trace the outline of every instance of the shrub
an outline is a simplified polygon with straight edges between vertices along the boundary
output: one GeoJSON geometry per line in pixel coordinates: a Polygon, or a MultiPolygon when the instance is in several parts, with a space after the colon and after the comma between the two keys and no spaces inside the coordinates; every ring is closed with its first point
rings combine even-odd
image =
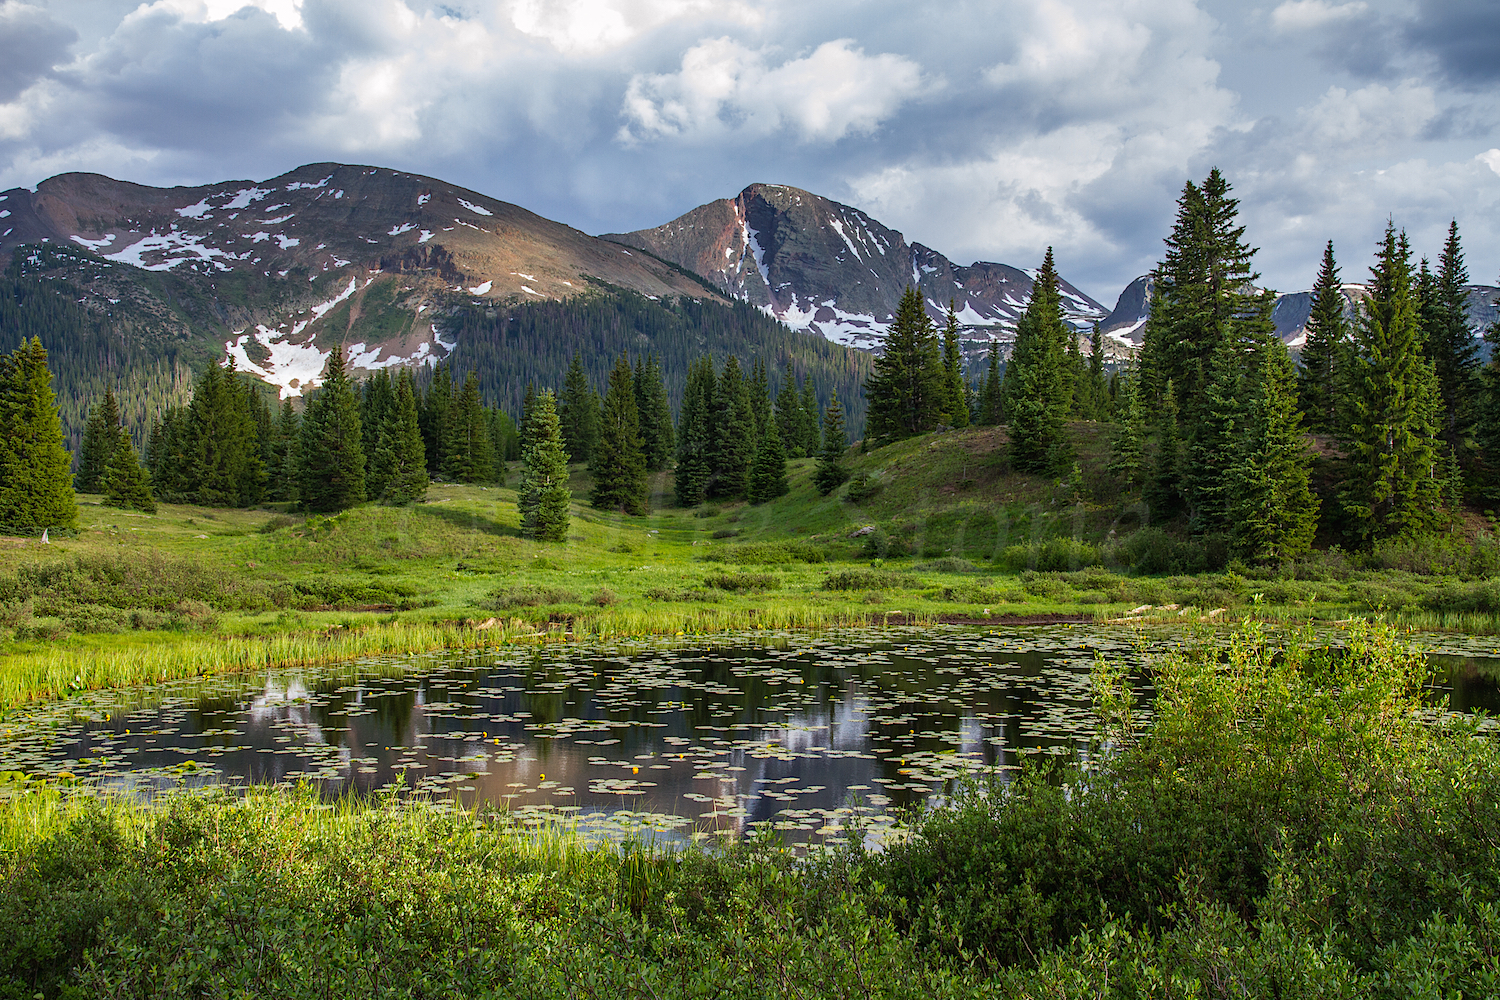
{"type": "Polygon", "coordinates": [[[280,530],[296,526],[298,523],[297,519],[285,515],[281,515],[270,519],[260,526],[259,532],[265,534],[270,534],[280,530]]]}
{"type": "Polygon", "coordinates": [[[877,479],[864,472],[853,475],[845,492],[845,499],[852,503],[861,504],[877,495],[881,491],[883,484],[877,479]]]}
{"type": "Polygon", "coordinates": [[[826,555],[822,548],[808,543],[794,542],[758,543],[733,546],[714,554],[711,558],[722,562],[734,564],[784,565],[798,562],[817,564],[825,562],[826,555]]]}
{"type": "Polygon", "coordinates": [[[609,587],[602,587],[589,598],[590,603],[600,607],[607,607],[618,603],[620,599],[618,594],[609,587]]]}
{"type": "Polygon", "coordinates": [[[917,579],[911,575],[872,569],[866,570],[852,569],[829,574],[824,580],[821,586],[824,591],[904,589],[920,585],[917,579]]]}
{"type": "Polygon", "coordinates": [[[558,587],[526,584],[504,586],[491,591],[489,595],[491,608],[498,611],[516,608],[578,603],[581,599],[577,593],[558,587]]]}
{"type": "Polygon", "coordinates": [[[716,505],[710,505],[698,509],[694,511],[694,518],[710,518],[718,516],[722,512],[720,507],[716,505]]]}
{"type": "Polygon", "coordinates": [[[679,590],[661,587],[655,587],[644,590],[644,596],[652,600],[671,602],[686,602],[699,601],[716,602],[720,600],[720,596],[710,591],[690,588],[679,590]]]}
{"type": "Polygon", "coordinates": [[[773,574],[759,573],[722,573],[705,577],[704,582],[705,586],[721,590],[736,592],[768,591],[780,588],[780,579],[773,574]]]}
{"type": "Polygon", "coordinates": [[[976,564],[966,559],[950,556],[946,556],[922,563],[912,568],[920,572],[963,573],[977,572],[979,568],[976,564]]]}
{"type": "Polygon", "coordinates": [[[723,539],[738,536],[740,533],[739,529],[729,528],[724,528],[713,531],[711,535],[712,539],[723,539]]]}
{"type": "Polygon", "coordinates": [[[1159,528],[1147,527],[1132,534],[1117,546],[1113,554],[1122,561],[1136,574],[1154,575],[1173,574],[1192,574],[1223,569],[1227,565],[1230,551],[1228,537],[1221,535],[1211,535],[1189,539],[1174,536],[1159,528]]]}
{"type": "Polygon", "coordinates": [[[1048,572],[1074,570],[1099,563],[1099,550],[1094,546],[1080,540],[1068,538],[1055,538],[1042,542],[1035,542],[1008,547],[1000,553],[999,562],[1005,569],[1014,572],[1033,570],[1048,572]]]}

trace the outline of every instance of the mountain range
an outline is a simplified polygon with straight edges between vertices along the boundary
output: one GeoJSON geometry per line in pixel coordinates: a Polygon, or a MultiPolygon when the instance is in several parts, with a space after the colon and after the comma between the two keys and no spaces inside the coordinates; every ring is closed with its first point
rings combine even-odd
{"type": "MultiPolygon", "coordinates": [[[[957,263],[850,206],[787,185],[753,184],[734,196],[705,204],[655,228],[595,237],[503,201],[430,177],[376,167],[313,163],[266,181],[231,181],[196,187],[153,188],[93,174],[69,173],[0,193],[0,263],[10,261],[12,273],[66,280],[77,288],[80,305],[126,337],[182,348],[188,358],[227,354],[288,397],[316,382],[333,344],[342,344],[356,373],[394,365],[430,364],[455,352],[459,336],[493,335],[496,317],[529,304],[571,300],[583,294],[637,294],[647,300],[751,305],[790,328],[856,350],[878,352],[905,287],[915,285],[936,322],[953,306],[967,356],[976,363],[992,341],[1008,344],[1030,295],[1033,271],[994,262],[957,263]]],[[[1066,280],[1061,285],[1066,320],[1083,335],[1099,322],[1112,355],[1122,357],[1140,343],[1150,299],[1150,278],[1141,276],[1125,287],[1110,310],[1066,280]]],[[[1300,344],[1309,306],[1309,292],[1280,295],[1275,313],[1278,334],[1291,346],[1300,344]]],[[[1471,285],[1471,317],[1477,331],[1500,318],[1500,288],[1471,285]]],[[[1353,282],[1344,288],[1351,311],[1365,287],[1353,282]]]]}

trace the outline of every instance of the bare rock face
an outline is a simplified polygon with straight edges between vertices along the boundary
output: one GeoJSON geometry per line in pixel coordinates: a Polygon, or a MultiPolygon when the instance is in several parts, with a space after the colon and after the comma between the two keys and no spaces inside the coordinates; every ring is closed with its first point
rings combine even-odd
{"type": "Polygon", "coordinates": [[[435,361],[452,350],[435,321],[456,305],[563,298],[605,284],[656,297],[714,297],[705,287],[666,263],[441,180],[382,168],[324,163],[307,165],[267,181],[233,181],[193,188],[151,188],[92,174],[66,174],[0,195],[0,265],[21,252],[51,267],[65,250],[77,258],[71,275],[111,307],[129,298],[187,336],[215,336],[241,368],[255,372],[291,396],[316,381],[333,344],[343,344],[356,370],[435,361]]]}
{"type": "MultiPolygon", "coordinates": [[[[700,274],[727,295],[762,307],[793,328],[815,333],[844,345],[870,350],[880,348],[900,298],[909,284],[919,289],[933,318],[940,323],[951,301],[961,324],[969,353],[978,353],[993,339],[1009,342],[1030,295],[1033,273],[1003,264],[980,262],[958,266],[933,249],[906,242],[903,236],[859,210],[802,190],[782,185],[753,184],[734,198],[709,203],[657,228],[602,237],[644,250],[700,274]]],[[[1065,316],[1081,332],[1105,317],[1108,310],[1065,281],[1062,288],[1065,316]]]]}

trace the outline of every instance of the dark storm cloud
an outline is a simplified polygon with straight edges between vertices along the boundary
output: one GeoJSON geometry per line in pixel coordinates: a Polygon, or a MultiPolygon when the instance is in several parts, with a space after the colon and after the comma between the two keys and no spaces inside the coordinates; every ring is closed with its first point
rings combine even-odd
{"type": "Polygon", "coordinates": [[[1433,57],[1439,74],[1465,88],[1486,88],[1500,82],[1500,4],[1490,0],[1421,0],[1416,19],[1406,30],[1405,37],[1433,57]]]}
{"type": "Polygon", "coordinates": [[[0,3],[0,103],[12,100],[66,59],[69,48],[79,36],[75,30],[55,20],[42,10],[20,4],[0,3]]]}

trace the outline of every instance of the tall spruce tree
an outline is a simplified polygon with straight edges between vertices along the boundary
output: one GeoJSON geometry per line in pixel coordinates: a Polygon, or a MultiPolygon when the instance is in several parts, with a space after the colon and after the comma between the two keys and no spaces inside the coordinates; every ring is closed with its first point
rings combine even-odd
{"type": "Polygon", "coordinates": [[[1476,414],[1474,403],[1479,365],[1479,349],[1468,319],[1469,280],[1457,224],[1455,219],[1450,226],[1433,284],[1426,297],[1423,335],[1425,350],[1437,376],[1442,404],[1440,437],[1466,463],[1473,447],[1472,438],[1476,414]]]}
{"type": "Polygon", "coordinates": [[[946,392],[945,399],[945,420],[951,427],[958,428],[966,427],[969,423],[968,391],[963,369],[963,359],[959,337],[959,325],[955,312],[955,301],[950,298],[942,338],[944,375],[946,392]]]}
{"type": "Polygon", "coordinates": [[[1490,324],[1483,335],[1490,348],[1490,360],[1479,372],[1477,392],[1479,404],[1476,431],[1480,467],[1475,478],[1479,493],[1488,502],[1500,501],[1500,322],[1490,324]]]}
{"type": "Polygon", "coordinates": [[[113,389],[107,389],[104,396],[92,409],[81,442],[74,485],[77,492],[88,493],[101,493],[105,469],[117,451],[119,437],[126,433],[121,426],[119,405],[113,389]]]}
{"type": "Polygon", "coordinates": [[[544,390],[538,397],[531,416],[531,427],[527,436],[527,449],[522,458],[523,468],[518,504],[522,511],[521,529],[524,536],[540,541],[565,542],[570,522],[571,495],[568,485],[568,456],[565,450],[561,428],[556,412],[554,395],[551,390],[544,390]]]}
{"type": "Polygon", "coordinates": [[[758,356],[752,365],[752,371],[747,383],[754,426],[755,443],[757,447],[772,417],[772,407],[769,389],[769,380],[764,359],[758,356]]]}
{"type": "Polygon", "coordinates": [[[766,429],[759,441],[747,483],[747,497],[752,504],[760,504],[784,495],[789,491],[786,470],[786,455],[781,443],[780,433],[775,421],[767,417],[766,429]]]}
{"type": "Polygon", "coordinates": [[[1122,482],[1127,489],[1138,488],[1146,482],[1147,474],[1146,443],[1148,427],[1139,389],[1139,378],[1135,372],[1127,372],[1118,378],[1116,423],[1110,444],[1110,461],[1107,470],[1122,482]]]}
{"type": "Polygon", "coordinates": [[[649,472],[664,470],[672,458],[676,447],[671,410],[663,380],[659,358],[654,354],[637,357],[634,381],[638,412],[641,424],[642,451],[649,472]]]}
{"type": "Polygon", "coordinates": [[[988,356],[988,365],[986,379],[980,394],[980,402],[978,423],[982,425],[993,426],[1003,422],[1003,405],[1004,381],[1001,368],[999,344],[997,340],[991,340],[988,356]]]}
{"type": "Polygon", "coordinates": [[[1389,223],[1372,272],[1368,298],[1364,302],[1347,359],[1348,369],[1341,426],[1346,468],[1339,500],[1353,537],[1367,543],[1386,537],[1422,535],[1440,523],[1441,487],[1436,439],[1441,401],[1436,375],[1424,355],[1413,294],[1409,247],[1403,232],[1398,236],[1393,223],[1389,223]]]}
{"type": "Polygon", "coordinates": [[[601,510],[618,510],[631,515],[645,515],[648,511],[647,471],[641,449],[639,422],[628,356],[622,354],[611,373],[603,407],[599,443],[591,463],[594,483],[590,498],[591,505],[601,510]]]}
{"type": "MultiPolygon", "coordinates": [[[[1143,496],[1149,508],[1149,518],[1153,524],[1168,523],[1183,513],[1185,506],[1181,491],[1181,472],[1185,462],[1183,441],[1180,435],[1179,412],[1175,387],[1168,381],[1161,402],[1150,422],[1155,443],[1149,475],[1144,485],[1143,496]]],[[[1137,392],[1142,394],[1142,387],[1137,387],[1137,392]]]]}
{"type": "Polygon", "coordinates": [[[237,374],[232,356],[227,366],[221,366],[217,360],[210,362],[195,385],[193,397],[188,407],[189,469],[188,494],[194,502],[208,506],[243,507],[259,502],[263,495],[265,475],[255,421],[253,391],[237,374]]]}
{"type": "Polygon", "coordinates": [[[566,376],[562,395],[556,406],[564,438],[565,449],[573,462],[588,462],[599,433],[599,415],[598,398],[589,383],[580,352],[575,350],[566,376]]]}
{"type": "Polygon", "coordinates": [[[797,412],[797,435],[802,453],[807,456],[817,451],[820,439],[818,400],[814,389],[811,373],[803,380],[797,412]]]}
{"type": "Polygon", "coordinates": [[[430,484],[425,457],[425,446],[421,436],[414,379],[410,370],[403,370],[395,380],[393,407],[382,429],[377,446],[376,462],[381,468],[381,488],[378,497],[384,503],[400,506],[420,501],[425,495],[430,484]]]}
{"type": "Polygon", "coordinates": [[[191,449],[187,411],[180,406],[167,406],[153,429],[148,452],[148,468],[155,496],[162,502],[186,502],[192,500],[190,476],[190,459],[191,449]]]}
{"type": "Polygon", "coordinates": [[[302,503],[312,512],[329,513],[346,509],[366,500],[365,465],[359,399],[345,369],[342,349],[335,344],[326,365],[322,384],[308,401],[300,427],[299,454],[299,490],[302,503]]]}
{"type": "Polygon", "coordinates": [[[271,430],[269,445],[264,451],[266,458],[266,499],[278,502],[295,502],[298,497],[298,476],[296,459],[299,430],[299,418],[289,397],[282,401],[278,416],[271,430]]]}
{"type": "Polygon", "coordinates": [[[679,416],[677,442],[677,462],[674,472],[674,500],[679,507],[694,507],[704,502],[713,470],[715,433],[713,424],[716,377],[711,359],[699,356],[690,363],[685,390],[679,416]]]}
{"type": "Polygon", "coordinates": [[[429,475],[435,477],[442,476],[446,442],[450,439],[452,431],[450,423],[454,396],[452,374],[446,362],[439,362],[424,394],[420,412],[420,418],[429,475]]]}
{"type": "Polygon", "coordinates": [[[1090,338],[1090,352],[1086,374],[1081,384],[1082,391],[1077,395],[1082,405],[1074,405],[1082,420],[1101,421],[1109,419],[1109,393],[1104,371],[1104,344],[1100,323],[1094,322],[1090,338]]]}
{"type": "Polygon", "coordinates": [[[72,456],[63,445],[62,430],[45,349],[35,335],[0,361],[0,529],[9,532],[40,532],[50,528],[75,526],[78,512],[71,471],[72,456]]]}
{"type": "Polygon", "coordinates": [[[445,450],[444,475],[453,481],[463,483],[489,483],[495,481],[496,471],[488,415],[483,405],[479,390],[477,373],[471,370],[467,375],[450,413],[450,436],[445,450]]]}
{"type": "Polygon", "coordinates": [[[802,430],[803,417],[801,396],[799,396],[791,362],[788,360],[783,381],[776,396],[774,407],[778,431],[788,456],[792,458],[804,458],[806,454],[802,430]]]}
{"type": "Polygon", "coordinates": [[[1300,396],[1309,432],[1320,434],[1333,434],[1337,428],[1340,362],[1348,337],[1348,325],[1345,320],[1345,301],[1331,239],[1326,245],[1317,279],[1313,289],[1305,343],[1301,352],[1300,396]]]}
{"type": "Polygon", "coordinates": [[[1011,459],[1016,468],[1026,472],[1060,474],[1070,469],[1074,458],[1066,433],[1066,421],[1071,412],[1073,379],[1066,360],[1068,331],[1064,323],[1053,255],[1050,246],[1033,284],[1028,307],[1020,321],[1008,371],[1006,408],[1011,442],[1011,459]]]}
{"type": "Polygon", "coordinates": [[[1233,473],[1239,460],[1239,445],[1245,429],[1245,407],[1242,394],[1251,377],[1245,373],[1237,345],[1223,342],[1210,363],[1210,374],[1196,424],[1189,428],[1185,444],[1187,460],[1180,477],[1181,492],[1187,507],[1191,529],[1200,533],[1220,533],[1229,530],[1235,487],[1233,473]]]}
{"type": "Polygon", "coordinates": [[[1309,468],[1312,457],[1303,434],[1297,402],[1297,371],[1287,352],[1280,343],[1268,343],[1262,349],[1237,461],[1232,470],[1228,502],[1234,545],[1241,555],[1254,561],[1283,562],[1310,549],[1316,530],[1320,503],[1309,486],[1309,468]]]}
{"type": "Polygon", "coordinates": [[[147,474],[140,464],[128,434],[123,432],[117,436],[115,453],[107,464],[102,480],[100,492],[104,494],[104,505],[151,514],[156,513],[157,506],[151,491],[147,474]]]}
{"type": "Polygon", "coordinates": [[[890,441],[928,432],[942,420],[946,392],[937,335],[920,296],[914,287],[908,286],[899,303],[881,354],[875,361],[866,385],[868,435],[879,441],[890,441]]]}
{"type": "Polygon", "coordinates": [[[377,451],[379,435],[395,405],[394,388],[388,369],[379,369],[366,378],[359,388],[361,400],[361,425],[364,437],[364,447],[367,458],[371,460],[367,466],[367,491],[371,497],[377,497],[384,488],[384,480],[376,478],[373,459],[377,451]]]}
{"type": "Polygon", "coordinates": [[[818,463],[813,478],[815,487],[820,494],[826,496],[849,478],[849,473],[842,463],[848,444],[843,409],[835,390],[824,414],[821,446],[818,455],[818,463]]]}
{"type": "Polygon", "coordinates": [[[713,471],[708,493],[712,498],[737,499],[745,497],[748,485],[749,466],[754,454],[754,419],[749,392],[742,375],[738,361],[732,354],[726,361],[717,379],[713,421],[715,435],[713,471]]]}

